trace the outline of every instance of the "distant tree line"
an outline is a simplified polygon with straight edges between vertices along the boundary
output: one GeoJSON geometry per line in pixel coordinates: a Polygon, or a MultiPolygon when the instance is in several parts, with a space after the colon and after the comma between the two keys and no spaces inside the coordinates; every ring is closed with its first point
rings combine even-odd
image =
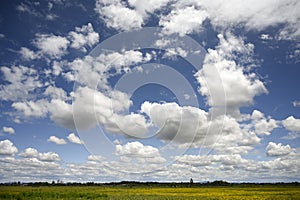
{"type": "Polygon", "coordinates": [[[252,183],[248,182],[238,183],[232,183],[221,180],[217,180],[212,182],[201,182],[195,183],[192,178],[191,178],[189,182],[143,182],[131,181],[111,182],[107,183],[87,182],[67,182],[65,183],[61,181],[43,182],[23,182],[25,183],[18,181],[19,182],[0,183],[0,186],[31,186],[35,187],[44,186],[108,186],[112,187],[116,186],[123,187],[195,187],[216,186],[245,186],[250,187],[248,186],[265,185],[272,185],[272,186],[276,185],[281,186],[279,185],[294,186],[300,186],[300,182],[287,182],[265,183],[252,183]]]}

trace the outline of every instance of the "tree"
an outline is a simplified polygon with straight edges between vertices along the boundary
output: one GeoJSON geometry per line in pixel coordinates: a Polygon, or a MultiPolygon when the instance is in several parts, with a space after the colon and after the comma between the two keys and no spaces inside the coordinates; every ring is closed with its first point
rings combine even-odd
{"type": "Polygon", "coordinates": [[[193,180],[194,179],[190,178],[190,184],[193,184],[193,180]]]}

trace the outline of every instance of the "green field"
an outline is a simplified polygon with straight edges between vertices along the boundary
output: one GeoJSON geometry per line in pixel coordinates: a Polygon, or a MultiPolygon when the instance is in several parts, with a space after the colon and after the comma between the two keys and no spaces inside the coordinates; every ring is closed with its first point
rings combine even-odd
{"type": "Polygon", "coordinates": [[[83,199],[133,199],[137,200],[150,199],[196,199],[211,200],[215,199],[226,200],[244,200],[264,199],[273,200],[285,200],[300,199],[300,187],[292,186],[252,186],[248,187],[242,186],[226,187],[203,187],[187,188],[155,187],[125,187],[117,186],[119,187],[99,186],[43,186],[39,187],[23,186],[0,186],[0,199],[3,200],[45,200],[62,199],[66,200],[83,199]]]}

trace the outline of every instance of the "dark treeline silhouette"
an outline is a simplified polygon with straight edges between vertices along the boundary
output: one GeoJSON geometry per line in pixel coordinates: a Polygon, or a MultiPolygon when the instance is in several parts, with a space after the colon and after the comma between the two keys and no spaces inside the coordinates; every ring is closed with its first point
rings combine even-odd
{"type": "Polygon", "coordinates": [[[232,183],[221,180],[217,180],[212,182],[198,182],[198,183],[191,181],[192,179],[188,182],[143,182],[131,181],[111,182],[107,183],[85,182],[86,183],[78,182],[69,182],[63,183],[65,182],[57,181],[58,182],[52,181],[51,183],[47,182],[28,182],[24,183],[20,182],[0,183],[0,186],[31,186],[35,187],[44,186],[105,186],[112,187],[116,186],[123,187],[211,187],[226,186],[230,187],[235,186],[248,186],[246,187],[253,186],[263,185],[278,186],[300,186],[300,182],[287,182],[265,183],[254,183],[248,182],[236,183],[232,183]]]}

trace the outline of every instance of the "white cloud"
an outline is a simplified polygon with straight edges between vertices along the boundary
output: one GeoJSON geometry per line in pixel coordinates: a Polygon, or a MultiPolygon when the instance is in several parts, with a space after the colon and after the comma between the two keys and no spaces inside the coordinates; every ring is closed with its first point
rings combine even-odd
{"type": "Polygon", "coordinates": [[[152,146],[146,146],[141,143],[137,141],[133,142],[130,142],[122,146],[121,144],[116,145],[116,147],[115,154],[128,161],[131,161],[132,158],[138,159],[139,162],[156,163],[156,164],[165,162],[166,161],[160,154],[158,149],[152,146]]]}
{"type": "Polygon", "coordinates": [[[189,180],[191,176],[196,181],[210,181],[222,179],[228,181],[265,181],[265,177],[272,177],[269,179],[275,182],[300,178],[298,171],[300,164],[298,160],[299,152],[291,153],[285,156],[270,157],[266,160],[259,161],[243,158],[241,155],[232,153],[228,154],[224,153],[204,155],[185,155],[176,157],[176,162],[164,167],[159,166],[165,162],[164,158],[160,155],[158,149],[154,147],[144,145],[139,142],[131,142],[124,145],[120,145],[120,160],[116,161],[110,161],[98,155],[90,155],[85,163],[72,163],[58,162],[57,156],[53,153],[43,157],[42,155],[48,153],[39,153],[36,149],[30,148],[21,153],[20,157],[0,157],[1,169],[3,175],[1,180],[5,182],[11,180],[12,177],[23,182],[36,181],[62,180],[65,182],[71,182],[83,180],[90,181],[106,181],[106,182],[126,180],[133,180],[146,181],[150,178],[154,181],[164,180],[169,181],[176,181],[189,180]],[[151,172],[150,174],[142,172],[151,172]]]}
{"type": "Polygon", "coordinates": [[[20,51],[19,52],[24,59],[27,60],[32,60],[40,58],[40,55],[37,53],[25,47],[21,47],[20,51]]]}
{"type": "Polygon", "coordinates": [[[172,10],[167,16],[163,16],[159,21],[159,25],[163,27],[164,33],[168,34],[177,33],[181,36],[183,36],[186,34],[192,33],[192,32],[201,30],[201,26],[204,20],[208,17],[208,13],[207,12],[203,10],[197,9],[193,6],[189,6],[191,7],[181,8],[183,9],[172,10]]]}
{"type": "Polygon", "coordinates": [[[86,47],[91,47],[95,44],[99,42],[99,34],[95,32],[91,23],[86,24],[88,25],[84,25],[80,28],[81,27],[75,27],[75,31],[72,31],[68,33],[71,42],[70,47],[77,49],[80,49],[85,52],[87,51],[86,47]]]}
{"type": "Polygon", "coordinates": [[[47,114],[50,114],[50,118],[56,123],[61,126],[65,127],[69,129],[75,129],[75,126],[73,116],[73,112],[72,105],[69,104],[60,99],[52,99],[50,102],[45,99],[40,99],[42,100],[32,101],[16,102],[12,103],[12,107],[25,117],[45,117],[49,115],[47,114]]]}
{"type": "Polygon", "coordinates": [[[111,121],[108,119],[113,116],[113,111],[118,112],[126,110],[131,104],[131,102],[125,93],[117,95],[116,94],[114,99],[109,97],[102,93],[87,87],[80,87],[75,93],[75,100],[73,106],[75,114],[77,118],[76,125],[81,128],[86,129],[96,126],[98,119],[101,124],[111,121]]]}
{"type": "Polygon", "coordinates": [[[142,52],[134,50],[127,51],[119,52],[105,53],[101,54],[97,57],[86,56],[82,59],[78,58],[67,64],[68,67],[72,72],[65,74],[65,77],[71,81],[74,81],[75,76],[77,82],[89,87],[93,88],[97,85],[104,89],[109,89],[108,86],[107,79],[111,76],[122,73],[126,73],[130,71],[130,66],[140,63],[149,61],[151,59],[151,55],[147,54],[143,56],[142,52]],[[117,72],[113,73],[106,73],[113,68],[117,72]]]}
{"type": "Polygon", "coordinates": [[[285,2],[268,0],[264,1],[255,0],[250,2],[245,2],[241,0],[235,0],[232,2],[224,2],[221,0],[217,0],[213,2],[206,0],[204,1],[190,0],[168,1],[170,0],[159,1],[157,0],[153,1],[141,0],[143,1],[132,0],[128,1],[130,8],[123,2],[119,0],[108,1],[106,0],[97,0],[95,10],[105,22],[107,26],[120,30],[130,30],[142,27],[151,14],[155,14],[155,11],[164,8],[167,4],[171,11],[165,15],[161,14],[159,23],[167,33],[178,33],[182,35],[194,31],[200,31],[202,22],[208,17],[215,29],[227,29],[233,27],[244,27],[248,30],[256,30],[260,31],[273,26],[283,25],[277,36],[278,39],[296,39],[300,37],[299,15],[298,9],[300,4],[297,0],[289,0],[285,2]]]}
{"type": "Polygon", "coordinates": [[[264,115],[264,114],[257,110],[253,110],[251,118],[252,118],[255,130],[256,133],[260,135],[270,135],[272,130],[277,127],[278,127],[277,122],[273,119],[270,118],[266,119],[264,115]]]}
{"type": "Polygon", "coordinates": [[[104,157],[100,155],[89,155],[88,157],[88,161],[91,161],[100,162],[106,159],[104,158],[106,157],[104,157]]]}
{"type": "MultiPolygon", "coordinates": [[[[297,48],[299,49],[292,50],[294,51],[288,53],[287,58],[288,59],[287,62],[295,63],[296,64],[300,62],[300,52],[299,45],[297,48]]],[[[293,104],[296,108],[296,106],[300,107],[300,101],[294,101],[293,104]]]]}
{"type": "Polygon", "coordinates": [[[162,139],[168,141],[172,140],[176,141],[180,143],[191,143],[194,139],[197,140],[203,139],[206,135],[207,127],[207,113],[204,111],[197,108],[193,107],[186,106],[182,107],[175,103],[168,103],[160,104],[156,103],[144,102],[141,107],[141,112],[142,112],[148,115],[151,121],[159,130],[157,136],[162,139]]]}
{"type": "Polygon", "coordinates": [[[176,161],[179,163],[182,163],[187,165],[196,166],[194,167],[209,166],[218,163],[220,163],[227,166],[247,164],[248,162],[247,160],[242,158],[239,154],[229,154],[231,155],[224,154],[220,154],[218,155],[185,155],[176,157],[176,161]]]}
{"type": "Polygon", "coordinates": [[[56,144],[61,145],[66,144],[66,142],[63,138],[59,138],[55,136],[50,136],[47,141],[50,142],[52,142],[56,144]]]}
{"type": "Polygon", "coordinates": [[[57,75],[61,73],[65,74],[61,65],[67,65],[74,75],[78,77],[78,82],[91,87],[92,88],[98,84],[104,89],[105,93],[91,89],[87,87],[79,87],[74,93],[70,94],[75,99],[71,105],[68,101],[70,98],[64,89],[56,87],[51,85],[45,88],[42,96],[47,98],[29,97],[28,93],[42,86],[38,80],[37,70],[21,66],[10,69],[6,67],[1,68],[5,76],[5,80],[13,81],[13,84],[7,86],[3,85],[0,93],[6,94],[17,95],[16,97],[5,95],[2,98],[9,100],[19,100],[12,103],[13,108],[26,117],[45,117],[49,114],[51,119],[58,124],[69,129],[75,129],[75,125],[73,117],[73,105],[79,118],[76,125],[80,129],[87,129],[93,127],[98,123],[102,125],[108,130],[115,133],[124,133],[130,136],[139,136],[145,134],[149,125],[147,123],[145,119],[142,115],[134,113],[124,114],[132,103],[128,95],[119,91],[113,91],[107,84],[107,79],[111,76],[125,72],[126,73],[130,71],[129,66],[143,62],[148,62],[151,58],[150,54],[143,55],[140,51],[130,50],[131,51],[116,52],[112,53],[102,54],[95,58],[87,56],[82,59],[76,59],[71,63],[57,62],[53,62],[53,72],[57,75]],[[108,74],[107,71],[111,69],[115,69],[115,74],[108,74]],[[23,101],[21,97],[26,97],[31,100],[24,99],[23,101]],[[28,86],[27,94],[23,94],[28,86]]]}
{"type": "Polygon", "coordinates": [[[31,10],[29,6],[23,3],[19,4],[16,8],[17,11],[22,12],[26,12],[31,13],[31,10]]]}
{"type": "Polygon", "coordinates": [[[53,6],[53,3],[49,2],[48,3],[48,9],[49,11],[52,10],[53,6]]]}
{"type": "Polygon", "coordinates": [[[37,34],[35,39],[34,44],[40,51],[43,55],[46,55],[50,57],[51,58],[59,58],[66,54],[68,52],[66,51],[70,42],[69,41],[67,38],[60,36],[53,35],[49,34],[37,34]]]}
{"type": "Polygon", "coordinates": [[[94,126],[99,123],[105,128],[109,131],[113,133],[124,133],[130,136],[140,136],[144,134],[147,130],[148,125],[145,119],[142,115],[133,113],[127,114],[122,114],[129,109],[129,107],[132,103],[128,95],[119,91],[111,91],[110,94],[105,94],[87,87],[80,87],[75,93],[75,100],[73,106],[76,119],[76,124],[77,128],[84,129],[88,129],[94,126]]]}
{"type": "Polygon", "coordinates": [[[261,34],[260,39],[265,40],[271,40],[274,38],[268,34],[261,34]]]}
{"type": "Polygon", "coordinates": [[[14,102],[12,105],[12,108],[22,113],[23,113],[24,116],[29,117],[44,117],[47,115],[48,111],[48,101],[47,101],[43,99],[35,102],[33,101],[18,102],[14,102]]]}
{"type": "Polygon", "coordinates": [[[153,157],[158,155],[159,154],[159,150],[157,148],[150,146],[145,146],[141,143],[137,141],[133,142],[130,142],[123,146],[119,144],[120,145],[116,145],[116,155],[126,156],[141,157],[153,157]]]}
{"type": "Polygon", "coordinates": [[[282,121],[282,123],[285,129],[289,130],[287,131],[300,132],[300,119],[297,119],[292,116],[289,116],[289,117],[282,121]]]}
{"type": "Polygon", "coordinates": [[[49,108],[50,114],[51,112],[50,118],[56,123],[61,126],[65,127],[69,129],[75,129],[75,126],[73,116],[73,112],[72,105],[69,104],[63,101],[58,99],[55,99],[50,102],[51,104],[51,106],[49,108]]]}
{"type": "Polygon", "coordinates": [[[60,62],[54,61],[52,64],[52,71],[53,75],[57,76],[60,75],[63,69],[62,68],[62,62],[60,62]]]}
{"type": "Polygon", "coordinates": [[[96,6],[95,10],[105,22],[107,27],[111,28],[115,28],[115,29],[128,31],[129,30],[140,28],[143,24],[144,23],[143,16],[135,11],[135,10],[128,8],[124,5],[119,0],[109,1],[103,0],[100,0],[96,1],[96,6]]]}
{"type": "Polygon", "coordinates": [[[3,132],[11,134],[15,134],[15,130],[11,127],[6,127],[5,125],[2,129],[3,132]]]}
{"type": "Polygon", "coordinates": [[[189,53],[180,47],[176,47],[178,48],[170,48],[166,49],[165,48],[166,52],[163,57],[169,57],[180,56],[184,58],[184,56],[185,58],[188,54],[189,53]]]}
{"type": "Polygon", "coordinates": [[[99,122],[102,123],[106,129],[108,131],[112,133],[122,133],[130,137],[136,137],[141,138],[139,137],[144,137],[148,129],[149,125],[146,121],[145,117],[142,115],[134,113],[132,113],[125,115],[120,115],[114,114],[110,117],[112,118],[104,119],[107,121],[103,123],[104,122],[99,122]]]}
{"type": "Polygon", "coordinates": [[[55,99],[66,100],[68,99],[67,94],[62,88],[60,88],[53,86],[48,86],[44,92],[44,94],[51,97],[51,99],[55,99]]]}
{"type": "Polygon", "coordinates": [[[46,16],[46,20],[52,21],[58,18],[58,16],[52,13],[51,14],[47,14],[46,16]]]}
{"type": "MultiPolygon", "coordinates": [[[[68,47],[74,48],[76,49],[80,49],[85,52],[87,51],[86,47],[91,47],[95,44],[99,42],[99,34],[95,32],[91,23],[86,24],[81,27],[75,27],[75,31],[71,31],[68,33],[68,37],[66,37],[50,34],[36,34],[36,37],[33,43],[40,51],[35,52],[25,47],[20,48],[20,53],[25,60],[31,60],[40,58],[42,55],[47,56],[53,59],[58,59],[67,54],[68,47]]],[[[58,17],[52,14],[50,14],[46,16],[48,20],[52,20],[58,17]]]]}
{"type": "Polygon", "coordinates": [[[19,154],[19,156],[26,158],[36,158],[41,161],[51,162],[55,161],[59,161],[60,159],[59,155],[53,152],[49,152],[43,153],[38,152],[36,149],[32,148],[26,148],[24,151],[19,154]]]}
{"type": "Polygon", "coordinates": [[[80,140],[81,139],[74,134],[75,133],[70,133],[67,137],[70,142],[77,144],[83,144],[84,142],[80,140]]]}
{"type": "Polygon", "coordinates": [[[221,108],[222,111],[226,105],[226,112],[234,116],[240,116],[239,107],[246,106],[253,104],[255,96],[268,92],[264,85],[254,73],[248,72],[247,66],[241,66],[245,63],[248,63],[252,55],[254,46],[251,44],[245,44],[243,40],[234,36],[230,33],[226,33],[226,37],[220,34],[218,36],[220,43],[215,50],[209,49],[204,61],[203,67],[195,75],[200,84],[199,93],[207,97],[207,104],[216,109],[221,108]]]}
{"type": "Polygon", "coordinates": [[[292,103],[294,107],[300,107],[300,101],[293,101],[292,103]]]}
{"type": "Polygon", "coordinates": [[[18,150],[10,140],[2,140],[4,141],[0,141],[0,155],[6,155],[10,156],[13,155],[18,152],[18,150]]]}
{"type": "Polygon", "coordinates": [[[141,28],[145,21],[149,16],[149,14],[161,8],[167,4],[170,0],[154,0],[150,1],[144,0],[132,0],[128,1],[129,5],[134,8],[127,7],[122,1],[118,0],[109,1],[105,0],[96,0],[96,6],[95,11],[100,15],[100,19],[103,19],[108,27],[114,28],[118,30],[130,31],[129,30],[141,28]]]}
{"type": "Polygon", "coordinates": [[[68,101],[67,93],[63,89],[50,86],[45,90],[44,94],[50,97],[53,99],[49,101],[45,99],[35,101],[13,102],[12,107],[26,117],[45,117],[49,114],[51,119],[57,124],[69,129],[73,129],[77,128],[81,130],[92,128],[99,123],[112,133],[123,133],[129,136],[142,136],[147,132],[149,125],[143,115],[135,113],[124,114],[129,108],[132,103],[128,95],[119,91],[111,91],[106,94],[86,87],[79,87],[72,95],[74,99],[71,105],[68,101]],[[74,120],[74,114],[76,121],[76,127],[74,120]]]}
{"type": "Polygon", "coordinates": [[[130,6],[134,7],[136,11],[137,12],[144,16],[146,16],[155,11],[165,6],[171,0],[150,0],[152,1],[144,0],[129,0],[128,2],[130,6]]]}
{"type": "Polygon", "coordinates": [[[7,84],[1,84],[0,87],[0,99],[7,101],[12,101],[30,98],[32,92],[33,92],[37,89],[43,86],[44,85],[40,82],[37,70],[28,67],[22,66],[14,66],[8,67],[4,66],[0,68],[0,69],[3,74],[3,80],[4,80],[9,83],[7,84]]]}
{"type": "Polygon", "coordinates": [[[207,0],[203,1],[191,0],[182,0],[175,3],[174,7],[182,9],[183,8],[191,6],[196,6],[200,9],[205,11],[208,13],[208,17],[215,28],[219,28],[228,29],[228,27],[240,26],[244,26],[246,29],[257,30],[261,31],[269,27],[274,27],[278,25],[284,25],[281,31],[280,35],[281,39],[290,39],[300,37],[299,20],[298,22],[299,14],[298,9],[300,5],[299,1],[295,0],[290,0],[283,2],[281,1],[275,2],[271,0],[262,1],[256,0],[247,2],[240,0],[236,0],[229,2],[225,2],[225,3],[221,0],[217,0],[212,2],[207,0]]]}
{"type": "Polygon", "coordinates": [[[156,103],[144,102],[141,107],[141,111],[149,116],[150,122],[159,130],[157,133],[157,137],[162,140],[175,142],[180,144],[184,149],[187,145],[191,145],[194,147],[204,147],[213,148],[218,151],[223,152],[245,153],[251,149],[251,146],[260,142],[260,138],[257,137],[255,133],[252,132],[240,125],[236,119],[226,115],[222,115],[212,119],[210,118],[210,114],[198,108],[186,106],[181,107],[174,103],[166,103],[160,104],[156,103]]]}
{"type": "Polygon", "coordinates": [[[269,156],[284,156],[290,154],[292,151],[291,147],[289,146],[291,145],[287,145],[285,146],[280,143],[277,144],[272,142],[269,142],[268,146],[266,148],[266,155],[269,156]]]}
{"type": "Polygon", "coordinates": [[[24,151],[19,154],[21,157],[38,157],[39,155],[39,153],[36,149],[32,148],[26,148],[24,151]]]}

